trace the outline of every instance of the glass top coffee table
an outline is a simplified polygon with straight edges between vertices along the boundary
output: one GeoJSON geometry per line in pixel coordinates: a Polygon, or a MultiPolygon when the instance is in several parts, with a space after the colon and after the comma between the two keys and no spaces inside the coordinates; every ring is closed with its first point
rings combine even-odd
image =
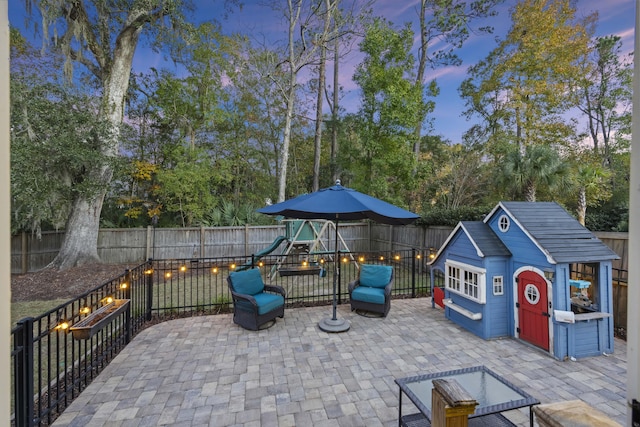
{"type": "Polygon", "coordinates": [[[502,412],[529,406],[530,423],[533,427],[533,417],[532,406],[541,403],[539,401],[484,366],[477,366],[468,368],[404,378],[394,380],[400,387],[399,398],[399,426],[410,426],[429,425],[431,414],[433,379],[455,379],[478,403],[474,413],[469,416],[470,424],[483,425],[481,424],[494,425],[500,422],[509,426],[509,420],[498,414],[502,412]],[[405,393],[422,414],[414,414],[406,417],[402,417],[402,397],[405,393]],[[420,424],[421,418],[426,423],[420,424]],[[496,417],[489,416],[497,413],[496,417]]]}

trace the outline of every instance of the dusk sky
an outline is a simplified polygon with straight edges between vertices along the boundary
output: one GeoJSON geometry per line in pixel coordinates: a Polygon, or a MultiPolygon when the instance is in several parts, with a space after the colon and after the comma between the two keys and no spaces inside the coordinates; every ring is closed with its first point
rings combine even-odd
{"type": "MultiPolygon", "coordinates": [[[[436,100],[436,109],[434,115],[434,133],[440,135],[454,142],[461,142],[461,135],[473,124],[461,116],[464,105],[458,94],[458,87],[466,75],[467,68],[478,60],[486,57],[489,52],[497,46],[496,37],[503,40],[511,24],[509,11],[517,2],[513,0],[508,0],[500,7],[498,16],[484,22],[480,22],[476,26],[491,25],[496,29],[494,35],[472,35],[459,52],[464,64],[459,67],[448,67],[429,71],[429,78],[436,78],[441,91],[436,100]]],[[[580,15],[587,15],[595,11],[599,12],[599,21],[596,32],[600,36],[616,34],[622,38],[624,53],[632,52],[633,48],[635,5],[634,0],[577,0],[576,4],[580,15]]],[[[260,5],[265,1],[245,0],[243,10],[232,13],[227,20],[222,21],[223,31],[249,30],[256,35],[262,34],[281,40],[286,40],[286,24],[281,16],[274,15],[269,8],[260,5]]],[[[398,26],[411,21],[415,32],[420,0],[377,0],[374,6],[374,13],[383,16],[398,26]]],[[[341,65],[342,85],[347,93],[342,102],[347,111],[354,112],[357,108],[358,94],[356,85],[351,79],[355,67],[362,57],[357,54],[356,46],[349,59],[341,65]]],[[[151,66],[161,66],[162,59],[140,46],[134,60],[134,71],[142,71],[151,66]]],[[[197,7],[196,17],[203,19],[210,15],[214,18],[219,18],[220,1],[198,1],[194,2],[197,7]]],[[[9,17],[11,24],[19,27],[23,26],[25,10],[23,0],[14,0],[9,3],[9,17]]],[[[342,0],[342,4],[348,4],[352,0],[342,0]]]]}

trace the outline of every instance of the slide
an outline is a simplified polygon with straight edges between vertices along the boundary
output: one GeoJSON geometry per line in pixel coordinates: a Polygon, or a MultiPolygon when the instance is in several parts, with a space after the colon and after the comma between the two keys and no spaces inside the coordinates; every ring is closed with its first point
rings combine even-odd
{"type": "MultiPolygon", "coordinates": [[[[256,253],[253,262],[257,262],[260,258],[271,253],[278,248],[283,241],[287,241],[287,238],[284,236],[278,236],[271,245],[264,249],[256,253]]],[[[248,263],[237,267],[235,271],[243,271],[251,268],[252,264],[250,263],[253,261],[249,261],[248,263]]]]}

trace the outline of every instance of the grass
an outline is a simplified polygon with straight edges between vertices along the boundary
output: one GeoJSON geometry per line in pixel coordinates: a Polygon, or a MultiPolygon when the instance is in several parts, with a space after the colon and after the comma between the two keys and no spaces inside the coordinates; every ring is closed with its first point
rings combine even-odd
{"type": "Polygon", "coordinates": [[[15,302],[11,303],[11,325],[15,326],[18,321],[26,317],[37,317],[62,304],[70,300],[67,298],[39,301],[15,302]]]}

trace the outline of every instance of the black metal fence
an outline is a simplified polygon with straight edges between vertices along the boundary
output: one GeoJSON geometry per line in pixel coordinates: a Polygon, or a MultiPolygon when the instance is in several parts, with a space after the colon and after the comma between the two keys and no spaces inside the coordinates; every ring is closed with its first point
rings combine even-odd
{"type": "Polygon", "coordinates": [[[226,280],[230,272],[255,267],[260,268],[265,282],[282,286],[287,290],[287,307],[331,304],[333,297],[333,284],[335,279],[339,304],[348,300],[348,283],[357,278],[362,263],[394,265],[393,298],[407,298],[430,295],[429,276],[426,265],[428,254],[415,250],[368,253],[340,252],[337,257],[332,253],[320,254],[296,253],[283,257],[278,255],[174,260],[151,260],[38,317],[22,319],[12,330],[12,402],[14,406],[13,426],[49,426],[56,418],[129,342],[131,338],[149,324],[169,318],[188,316],[198,313],[212,314],[231,311],[231,297],[226,280]]]}

